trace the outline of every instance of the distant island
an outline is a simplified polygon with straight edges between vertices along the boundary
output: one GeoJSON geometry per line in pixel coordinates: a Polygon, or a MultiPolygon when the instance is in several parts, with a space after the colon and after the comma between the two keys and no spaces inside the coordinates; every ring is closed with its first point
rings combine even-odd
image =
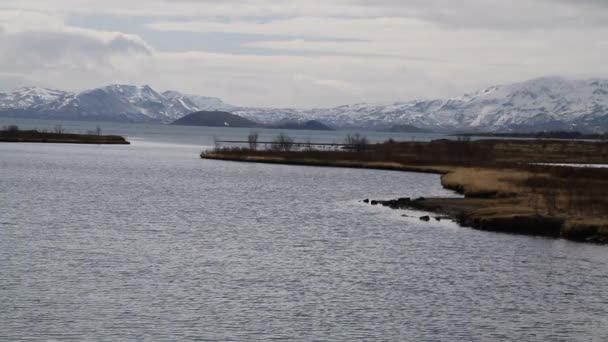
{"type": "Polygon", "coordinates": [[[56,129],[56,131],[52,132],[33,130],[21,130],[16,126],[10,126],[0,129],[0,142],[25,143],[57,143],[80,144],[100,144],[123,145],[131,144],[124,137],[115,135],[103,135],[93,132],[86,134],[65,133],[60,129],[56,129]]]}
{"type": "Polygon", "coordinates": [[[301,122],[290,121],[282,122],[275,124],[265,125],[225,111],[199,111],[188,115],[173,122],[172,125],[200,126],[211,127],[224,127],[247,128],[263,128],[278,129],[301,130],[333,131],[334,129],[318,121],[313,120],[301,122]]]}
{"type": "Polygon", "coordinates": [[[258,123],[231,113],[222,111],[201,111],[189,114],[173,122],[172,125],[200,126],[213,127],[225,127],[248,128],[252,128],[263,127],[258,123]]]}
{"type": "Polygon", "coordinates": [[[431,130],[420,128],[412,125],[404,124],[402,125],[395,125],[389,128],[379,131],[382,132],[405,133],[433,133],[433,131],[431,130]]]}

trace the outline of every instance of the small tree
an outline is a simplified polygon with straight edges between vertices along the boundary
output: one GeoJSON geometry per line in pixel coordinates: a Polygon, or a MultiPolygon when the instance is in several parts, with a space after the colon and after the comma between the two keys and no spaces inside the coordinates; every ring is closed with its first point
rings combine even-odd
{"type": "Polygon", "coordinates": [[[275,150],[287,152],[291,151],[293,147],[294,143],[293,139],[283,132],[281,132],[275,139],[273,142],[273,146],[275,150]]]}
{"type": "Polygon", "coordinates": [[[349,134],[345,139],[345,145],[352,151],[358,152],[362,152],[366,150],[369,144],[369,143],[368,139],[364,136],[358,133],[357,133],[353,135],[349,134]]]}
{"type": "Polygon", "coordinates": [[[249,147],[252,151],[256,151],[258,148],[258,142],[259,134],[256,132],[251,132],[248,136],[248,141],[249,147]]]}
{"type": "Polygon", "coordinates": [[[8,132],[14,133],[19,131],[19,127],[16,125],[11,125],[7,126],[3,126],[2,130],[8,132]]]}
{"type": "Polygon", "coordinates": [[[471,140],[471,136],[467,135],[458,135],[457,137],[457,141],[462,142],[470,142],[471,140]]]}
{"type": "Polygon", "coordinates": [[[62,125],[58,125],[54,127],[54,133],[59,134],[63,134],[64,132],[62,125]]]}
{"type": "Polygon", "coordinates": [[[214,152],[219,153],[221,150],[221,145],[219,140],[217,136],[215,135],[213,135],[214,152]]]}
{"type": "Polygon", "coordinates": [[[307,138],[304,144],[304,147],[306,151],[312,151],[314,150],[312,142],[310,137],[307,137],[307,138]]]}
{"type": "Polygon", "coordinates": [[[96,132],[95,130],[97,136],[101,136],[102,131],[100,126],[97,126],[96,128],[96,132]]]}

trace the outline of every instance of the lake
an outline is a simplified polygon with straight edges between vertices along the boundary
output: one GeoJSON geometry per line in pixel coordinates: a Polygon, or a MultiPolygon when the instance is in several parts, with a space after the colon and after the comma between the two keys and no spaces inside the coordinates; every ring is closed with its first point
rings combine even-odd
{"type": "MultiPolygon", "coordinates": [[[[559,240],[476,231],[448,222],[427,222],[401,216],[404,212],[362,204],[359,200],[425,196],[457,196],[441,187],[437,175],[383,171],[236,163],[198,159],[201,149],[212,145],[214,137],[243,139],[249,130],[102,123],[104,133],[127,134],[133,146],[101,146],[0,143],[0,340],[96,341],[260,341],[279,340],[302,341],[322,340],[341,341],[604,341],[608,339],[608,248],[559,240]]],[[[345,132],[288,132],[292,136],[320,142],[340,142],[345,132]]],[[[67,131],[95,130],[96,123],[62,122],[67,131]]],[[[429,139],[428,135],[413,136],[372,133],[370,139],[429,139]]],[[[18,120],[20,127],[53,127],[53,122],[18,120]]],[[[276,131],[260,131],[262,137],[274,137],[276,131]]],[[[3,119],[1,125],[15,122],[3,119]]]]}

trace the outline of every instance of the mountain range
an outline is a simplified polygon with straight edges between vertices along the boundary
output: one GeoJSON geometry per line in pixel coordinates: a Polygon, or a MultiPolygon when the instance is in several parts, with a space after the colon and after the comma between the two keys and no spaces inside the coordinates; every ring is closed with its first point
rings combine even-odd
{"type": "Polygon", "coordinates": [[[557,130],[576,130],[586,132],[608,132],[608,79],[573,80],[557,77],[545,77],[518,83],[491,87],[455,98],[373,104],[365,103],[329,108],[306,109],[241,107],[230,105],[217,98],[183,94],[175,91],[157,92],[148,86],[113,85],[80,92],[69,92],[35,87],[23,88],[7,93],[0,93],[0,116],[92,120],[105,120],[135,122],[151,122],[170,123],[192,112],[217,110],[226,111],[263,124],[270,124],[283,121],[298,122],[316,120],[337,128],[386,129],[395,125],[409,125],[417,128],[440,131],[490,131],[495,132],[557,130]]]}
{"type": "Polygon", "coordinates": [[[110,85],[105,87],[78,92],[71,92],[35,87],[24,87],[8,93],[0,93],[0,116],[87,120],[101,120],[135,122],[151,122],[170,123],[190,113],[203,110],[217,110],[222,109],[229,110],[233,108],[217,98],[183,94],[175,91],[157,92],[149,86],[115,85],[110,85]]]}

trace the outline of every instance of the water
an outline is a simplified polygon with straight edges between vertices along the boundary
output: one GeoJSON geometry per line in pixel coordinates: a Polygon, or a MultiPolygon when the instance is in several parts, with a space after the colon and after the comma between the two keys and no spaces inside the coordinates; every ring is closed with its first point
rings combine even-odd
{"type": "MultiPolygon", "coordinates": [[[[182,144],[195,144],[199,146],[214,146],[214,140],[222,140],[231,141],[235,140],[246,141],[249,133],[255,131],[259,133],[259,141],[273,141],[279,133],[285,132],[297,142],[305,142],[310,141],[316,143],[343,143],[345,138],[349,134],[360,133],[355,131],[305,131],[265,129],[177,126],[154,124],[142,124],[82,121],[64,121],[4,118],[0,117],[0,127],[7,125],[17,125],[22,129],[45,129],[53,131],[56,127],[60,127],[67,132],[82,133],[93,131],[98,127],[102,130],[102,134],[118,134],[126,137],[131,141],[149,141],[182,144]]],[[[359,132],[364,135],[372,142],[381,142],[391,139],[398,141],[428,141],[443,138],[455,138],[443,134],[435,133],[400,133],[364,131],[359,132]]]]}
{"type": "Polygon", "coordinates": [[[606,247],[558,240],[481,232],[442,222],[427,222],[401,217],[402,212],[361,204],[359,199],[455,195],[441,188],[438,176],[397,172],[234,163],[199,159],[200,143],[211,138],[177,128],[136,126],[141,133],[132,146],[92,146],[37,144],[0,144],[0,341],[105,341],[265,341],[281,339],[295,341],[329,340],[334,341],[497,341],[501,340],[604,341],[608,339],[608,255],[606,247]]]}
{"type": "Polygon", "coordinates": [[[534,165],[553,166],[567,167],[580,168],[608,168],[608,164],[588,164],[568,163],[533,163],[534,165]]]}

